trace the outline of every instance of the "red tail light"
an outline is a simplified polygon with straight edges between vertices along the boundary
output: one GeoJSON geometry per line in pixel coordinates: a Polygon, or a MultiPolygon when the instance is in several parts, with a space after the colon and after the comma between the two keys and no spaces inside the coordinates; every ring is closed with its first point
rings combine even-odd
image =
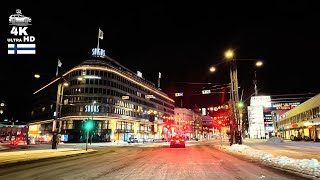
{"type": "Polygon", "coordinates": [[[184,139],[181,139],[181,141],[184,141],[184,139]]]}
{"type": "Polygon", "coordinates": [[[171,141],[174,141],[172,138],[171,141]]]}

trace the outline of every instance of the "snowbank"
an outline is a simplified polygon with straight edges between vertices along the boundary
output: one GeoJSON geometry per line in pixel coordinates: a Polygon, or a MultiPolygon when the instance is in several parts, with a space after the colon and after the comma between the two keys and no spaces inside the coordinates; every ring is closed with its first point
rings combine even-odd
{"type": "Polygon", "coordinates": [[[271,165],[282,168],[301,173],[306,174],[313,176],[320,177],[320,164],[318,160],[316,159],[295,159],[284,156],[278,156],[274,157],[274,156],[268,153],[262,152],[264,151],[257,150],[245,145],[241,145],[235,144],[231,146],[225,146],[225,149],[231,152],[237,152],[263,161],[271,165]]]}

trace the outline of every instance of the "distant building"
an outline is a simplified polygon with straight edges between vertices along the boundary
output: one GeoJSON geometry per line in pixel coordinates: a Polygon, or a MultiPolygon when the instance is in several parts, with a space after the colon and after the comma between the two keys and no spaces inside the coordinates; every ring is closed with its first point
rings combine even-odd
{"type": "Polygon", "coordinates": [[[202,119],[200,115],[200,114],[194,112],[193,110],[185,108],[175,108],[174,113],[175,111],[175,116],[176,132],[182,134],[180,133],[186,134],[187,137],[191,138],[195,138],[200,136],[201,132],[202,119]]]}

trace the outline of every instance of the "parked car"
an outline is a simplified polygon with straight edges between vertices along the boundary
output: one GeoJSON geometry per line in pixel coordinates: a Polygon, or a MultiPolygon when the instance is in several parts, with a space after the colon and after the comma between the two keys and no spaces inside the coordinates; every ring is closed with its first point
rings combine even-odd
{"type": "Polygon", "coordinates": [[[128,143],[138,143],[138,139],[136,138],[129,138],[128,143]]]}

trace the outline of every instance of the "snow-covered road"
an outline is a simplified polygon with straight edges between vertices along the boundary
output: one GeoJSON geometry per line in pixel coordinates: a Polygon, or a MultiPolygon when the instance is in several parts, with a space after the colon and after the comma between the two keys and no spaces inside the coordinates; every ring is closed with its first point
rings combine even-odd
{"type": "Polygon", "coordinates": [[[254,162],[246,161],[235,157],[215,149],[211,146],[202,145],[200,143],[184,148],[169,148],[168,146],[152,147],[106,147],[100,148],[98,153],[93,154],[89,154],[73,157],[62,158],[57,160],[46,160],[36,163],[0,169],[0,179],[7,179],[5,180],[18,179],[26,180],[33,179],[48,180],[52,179],[79,180],[92,180],[96,179],[100,180],[111,179],[128,179],[133,180],[140,179],[165,180],[170,179],[174,180],[183,179],[191,180],[212,179],[218,179],[225,180],[232,179],[242,180],[240,179],[249,180],[265,179],[284,180],[303,179],[303,178],[278,170],[267,167],[254,162]]]}

